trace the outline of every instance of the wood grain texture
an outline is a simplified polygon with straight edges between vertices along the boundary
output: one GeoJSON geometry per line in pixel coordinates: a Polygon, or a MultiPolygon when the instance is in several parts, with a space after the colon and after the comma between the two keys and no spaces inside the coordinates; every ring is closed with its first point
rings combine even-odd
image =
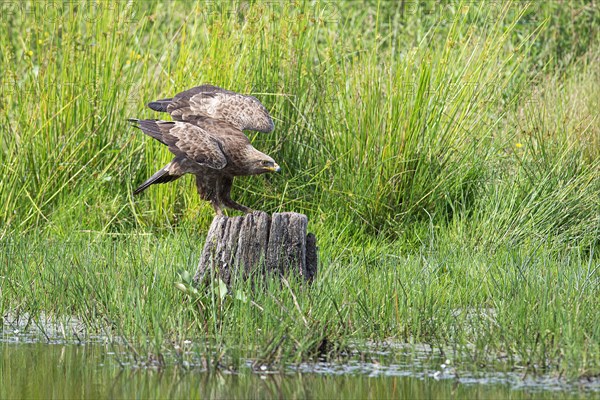
{"type": "Polygon", "coordinates": [[[197,284],[212,276],[221,278],[226,284],[231,284],[236,277],[247,279],[255,274],[275,274],[284,275],[297,274],[310,282],[316,276],[318,260],[315,235],[307,232],[308,220],[305,215],[291,212],[283,213],[275,213],[271,216],[264,212],[255,212],[242,217],[215,216],[210,227],[194,280],[197,284]]]}

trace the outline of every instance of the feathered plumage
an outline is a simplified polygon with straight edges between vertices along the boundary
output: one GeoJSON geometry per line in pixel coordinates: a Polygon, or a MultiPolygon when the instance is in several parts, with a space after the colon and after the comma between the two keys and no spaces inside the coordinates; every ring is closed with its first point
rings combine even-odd
{"type": "Polygon", "coordinates": [[[169,182],[177,179],[187,173],[195,174],[198,194],[205,200],[210,201],[217,214],[222,214],[222,208],[227,207],[248,213],[253,211],[247,207],[237,203],[229,197],[234,176],[256,175],[268,172],[278,171],[279,167],[272,158],[254,148],[241,130],[253,130],[263,132],[271,132],[274,126],[267,110],[255,97],[240,94],[210,85],[202,85],[178,94],[172,98],[158,100],[147,104],[150,108],[156,111],[169,113],[174,121],[130,119],[134,126],[166,146],[176,156],[173,160],[137,188],[133,194],[139,194],[152,184],[169,182]]]}

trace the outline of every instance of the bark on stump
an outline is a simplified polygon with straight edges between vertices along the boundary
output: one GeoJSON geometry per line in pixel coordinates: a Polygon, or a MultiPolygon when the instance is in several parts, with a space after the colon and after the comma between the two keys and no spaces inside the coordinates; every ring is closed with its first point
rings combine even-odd
{"type": "Polygon", "coordinates": [[[273,272],[285,275],[296,273],[311,282],[317,271],[317,258],[316,237],[311,233],[306,234],[308,220],[305,215],[291,212],[275,213],[271,216],[264,212],[255,212],[242,217],[215,216],[209,230],[194,280],[198,284],[213,273],[229,285],[233,277],[240,276],[245,279],[256,273],[264,274],[273,272]]]}

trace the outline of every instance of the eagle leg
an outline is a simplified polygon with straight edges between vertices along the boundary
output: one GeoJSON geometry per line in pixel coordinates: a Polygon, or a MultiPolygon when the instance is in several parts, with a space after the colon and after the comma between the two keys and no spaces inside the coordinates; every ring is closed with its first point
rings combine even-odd
{"type": "Polygon", "coordinates": [[[223,210],[221,202],[220,203],[219,199],[213,198],[208,200],[211,202],[210,203],[210,204],[215,210],[215,214],[217,214],[219,216],[223,215],[223,210]]]}
{"type": "Polygon", "coordinates": [[[226,207],[243,212],[247,214],[252,213],[253,210],[232,200],[230,196],[231,189],[233,181],[233,178],[227,177],[223,177],[219,183],[219,201],[226,207]]]}
{"type": "Polygon", "coordinates": [[[221,200],[226,207],[233,209],[249,214],[253,212],[254,211],[250,208],[240,204],[227,197],[228,198],[221,198],[221,200]]]}
{"type": "Polygon", "coordinates": [[[212,200],[210,202],[215,211],[216,215],[218,216],[222,216],[223,214],[223,212],[221,206],[218,201],[212,200]]]}

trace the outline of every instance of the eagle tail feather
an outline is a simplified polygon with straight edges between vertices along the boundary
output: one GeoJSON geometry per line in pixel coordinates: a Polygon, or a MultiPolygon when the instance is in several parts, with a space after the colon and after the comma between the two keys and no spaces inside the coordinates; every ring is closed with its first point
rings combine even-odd
{"type": "Polygon", "coordinates": [[[169,168],[172,163],[169,163],[164,167],[151,176],[151,177],[134,190],[133,194],[137,195],[141,193],[146,189],[153,184],[158,184],[170,182],[179,178],[182,175],[171,175],[169,172],[169,168]]]}

